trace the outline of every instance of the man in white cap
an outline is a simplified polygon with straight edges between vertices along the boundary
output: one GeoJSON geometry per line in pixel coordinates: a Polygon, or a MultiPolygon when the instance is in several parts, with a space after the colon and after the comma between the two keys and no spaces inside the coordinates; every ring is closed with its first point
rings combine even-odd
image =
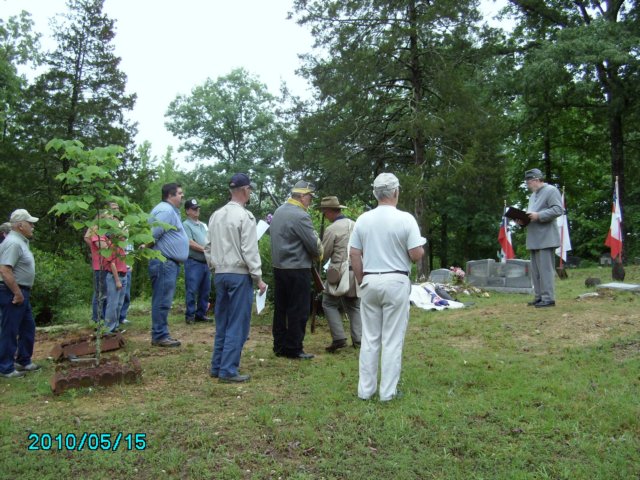
{"type": "Polygon", "coordinates": [[[275,292],[274,312],[272,330],[274,341],[273,351],[276,355],[297,359],[312,359],[315,355],[304,352],[303,345],[306,326],[310,311],[312,263],[314,259],[322,258],[322,244],[313,227],[311,218],[307,212],[315,192],[315,187],[307,181],[298,181],[291,190],[291,197],[275,211],[270,227],[272,260],[274,274],[275,292]]]}
{"type": "Polygon", "coordinates": [[[378,365],[381,356],[381,371],[379,397],[381,401],[389,401],[398,396],[397,386],[400,376],[403,344],[409,317],[411,283],[409,277],[412,262],[417,262],[424,256],[425,238],[421,237],[418,225],[413,215],[396,209],[399,198],[399,182],[395,175],[383,172],[373,182],[373,193],[378,203],[377,208],[363,214],[357,219],[350,241],[350,256],[353,270],[360,287],[362,326],[362,339],[359,362],[358,397],[368,401],[377,391],[378,365]]]}
{"type": "Polygon", "coordinates": [[[30,295],[35,277],[35,263],[33,255],[29,248],[29,239],[33,237],[34,225],[39,219],[32,216],[25,209],[18,209],[11,214],[10,221],[12,229],[0,246],[0,376],[7,378],[20,377],[31,371],[37,371],[40,367],[32,362],[35,339],[35,325],[30,302],[30,295]]]}
{"type": "MultiPolygon", "coordinates": [[[[555,307],[555,249],[560,246],[560,237],[556,222],[556,218],[562,215],[563,211],[561,195],[557,188],[544,182],[542,173],[539,169],[535,168],[525,172],[525,180],[528,188],[532,193],[527,210],[530,221],[526,226],[527,230],[526,245],[531,257],[531,271],[534,289],[534,300],[527,304],[538,308],[555,307]]],[[[524,225],[522,221],[518,219],[517,223],[524,225]]]]}

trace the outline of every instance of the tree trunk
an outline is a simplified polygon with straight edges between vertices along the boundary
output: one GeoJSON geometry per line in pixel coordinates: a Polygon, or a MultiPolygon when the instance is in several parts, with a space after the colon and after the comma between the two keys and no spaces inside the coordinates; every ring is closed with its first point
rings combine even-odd
{"type": "MultiPolygon", "coordinates": [[[[417,120],[421,118],[421,104],[423,95],[422,88],[422,80],[423,74],[420,62],[420,57],[417,28],[418,24],[416,2],[412,0],[408,7],[408,15],[410,27],[409,41],[410,45],[410,81],[412,94],[410,98],[410,106],[413,118],[417,120]]],[[[425,142],[420,125],[413,124],[413,132],[410,132],[414,155],[414,163],[417,167],[416,170],[421,172],[425,163],[425,142]]],[[[426,232],[426,226],[424,223],[424,202],[421,196],[424,177],[420,175],[417,192],[414,204],[415,208],[414,214],[422,232],[426,232]]],[[[425,254],[420,262],[417,263],[417,279],[423,279],[428,275],[430,266],[429,257],[426,253],[430,251],[430,245],[425,245],[425,254]]]]}

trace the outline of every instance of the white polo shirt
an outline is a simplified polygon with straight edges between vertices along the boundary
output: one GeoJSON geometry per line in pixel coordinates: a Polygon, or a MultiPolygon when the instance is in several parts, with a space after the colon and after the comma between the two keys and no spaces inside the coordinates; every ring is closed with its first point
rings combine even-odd
{"type": "Polygon", "coordinates": [[[418,224],[413,216],[390,205],[379,205],[378,207],[361,215],[357,220],[349,243],[351,247],[362,251],[363,259],[363,271],[369,273],[399,271],[410,272],[412,263],[407,251],[425,244],[427,240],[420,235],[418,224]]]}

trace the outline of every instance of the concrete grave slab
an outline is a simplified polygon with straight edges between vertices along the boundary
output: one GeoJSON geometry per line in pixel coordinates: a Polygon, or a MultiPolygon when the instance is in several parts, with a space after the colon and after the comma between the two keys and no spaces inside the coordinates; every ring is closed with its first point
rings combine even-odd
{"type": "Polygon", "coordinates": [[[631,284],[616,282],[610,282],[612,283],[601,284],[597,286],[597,289],[608,289],[622,291],[640,292],[640,284],[631,284]]]}

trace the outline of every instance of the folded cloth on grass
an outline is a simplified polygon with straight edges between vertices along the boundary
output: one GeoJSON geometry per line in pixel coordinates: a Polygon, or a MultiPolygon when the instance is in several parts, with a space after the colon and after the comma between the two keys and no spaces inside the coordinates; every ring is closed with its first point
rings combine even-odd
{"type": "Polygon", "coordinates": [[[464,304],[463,303],[450,300],[445,300],[436,293],[436,288],[434,284],[429,282],[418,285],[414,284],[411,289],[410,300],[411,303],[419,308],[427,310],[438,310],[464,308],[464,304]]]}

